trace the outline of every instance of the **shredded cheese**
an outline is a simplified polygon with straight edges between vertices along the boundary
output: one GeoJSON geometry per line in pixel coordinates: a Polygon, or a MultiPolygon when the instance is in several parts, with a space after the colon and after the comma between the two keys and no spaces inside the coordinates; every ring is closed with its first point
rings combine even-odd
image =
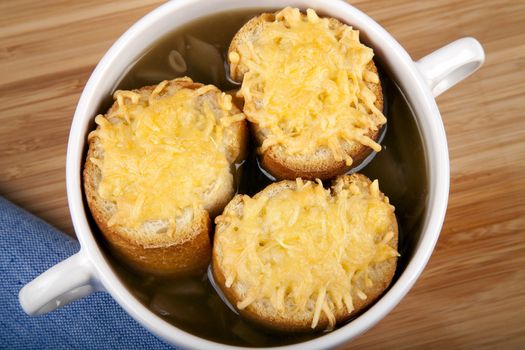
{"type": "MultiPolygon", "coordinates": [[[[89,135],[90,140],[97,136],[104,154],[90,160],[101,170],[101,178],[98,188],[98,194],[104,199],[116,203],[116,212],[109,222],[110,226],[119,224],[135,228],[148,221],[167,220],[171,222],[187,208],[202,209],[204,196],[214,185],[219,177],[233,181],[222,140],[224,128],[231,122],[243,119],[243,114],[232,114],[231,96],[219,93],[216,87],[209,85],[197,89],[177,88],[168,81],[163,81],[150,93],[141,94],[131,91],[117,91],[114,96],[117,103],[111,114],[106,116],[98,115],[95,119],[98,128],[89,135]],[[207,98],[198,97],[213,91],[218,97],[211,96],[207,98]]],[[[182,80],[191,82],[187,77],[182,80]]]]}
{"type": "Polygon", "coordinates": [[[376,73],[365,69],[373,57],[373,50],[359,42],[359,32],[346,25],[333,25],[328,18],[320,18],[313,9],[308,9],[305,15],[295,8],[286,8],[276,14],[275,21],[263,24],[253,40],[244,40],[229,55],[232,72],[241,64],[246,71],[238,94],[245,99],[244,111],[249,121],[259,125],[266,132],[266,139],[258,150],[262,152],[275,145],[282,145],[290,154],[311,154],[321,146],[330,149],[337,161],[345,160],[348,166],[353,161],[343,148],[343,143],[365,145],[378,152],[382,147],[366,135],[386,122],[384,115],[375,107],[376,96],[367,86],[367,82],[378,84],[379,78],[376,73]]]}
{"type": "Polygon", "coordinates": [[[297,179],[296,189],[286,189],[272,196],[243,197],[242,215],[230,212],[224,214],[216,220],[221,229],[217,231],[216,242],[218,261],[225,275],[227,288],[235,288],[242,293],[242,299],[236,304],[239,309],[244,309],[256,301],[267,301],[278,311],[282,311],[287,304],[290,312],[300,312],[313,309],[311,327],[316,328],[322,314],[326,315],[331,329],[335,324],[334,309],[346,308],[349,313],[353,311],[352,290],[360,299],[367,299],[363,291],[355,289],[353,283],[358,276],[364,276],[369,286],[371,282],[367,275],[367,269],[370,265],[397,256],[397,251],[388,244],[394,237],[393,231],[395,223],[391,219],[394,209],[383,194],[376,190],[377,180],[370,184],[354,182],[349,188],[338,187],[336,196],[319,183],[297,179]]]}

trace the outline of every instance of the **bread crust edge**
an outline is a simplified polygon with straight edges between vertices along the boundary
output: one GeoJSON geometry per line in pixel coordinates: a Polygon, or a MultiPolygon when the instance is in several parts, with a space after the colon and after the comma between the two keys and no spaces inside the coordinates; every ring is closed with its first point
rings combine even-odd
{"type": "MultiPolygon", "coordinates": [[[[226,279],[218,261],[217,250],[213,248],[212,253],[211,270],[217,286],[233,306],[234,306],[241,316],[254,324],[279,333],[287,333],[291,332],[304,333],[309,333],[323,330],[327,328],[329,321],[324,313],[321,314],[318,324],[315,328],[311,328],[311,320],[304,321],[300,319],[273,317],[263,314],[252,304],[244,309],[240,310],[235,307],[236,303],[239,299],[233,288],[226,288],[225,283],[226,279]]],[[[375,272],[379,271],[383,277],[381,280],[375,280],[371,287],[363,287],[362,290],[368,297],[364,300],[360,299],[354,290],[352,297],[354,308],[352,312],[348,313],[346,309],[335,310],[334,315],[336,319],[336,324],[340,324],[360,314],[381,297],[391,284],[397,268],[397,257],[393,257],[382,262],[372,265],[371,269],[375,272]]],[[[253,197],[255,197],[284,188],[295,188],[296,182],[289,180],[284,180],[279,182],[273,183],[268,186],[253,197]]],[[[398,226],[397,219],[394,213],[392,212],[390,219],[394,224],[394,237],[388,244],[396,250],[398,249],[398,226]]],[[[337,181],[348,181],[352,178],[356,178],[371,183],[370,179],[364,175],[360,174],[354,174],[350,175],[342,175],[332,181],[332,189],[337,181]]],[[[232,200],[225,208],[223,213],[227,213],[230,211],[236,211],[238,207],[243,205],[241,195],[236,195],[232,200]]],[[[220,226],[216,224],[214,241],[215,240],[220,226]]],[[[362,285],[365,281],[359,281],[362,285]]]]}
{"type": "MultiPolygon", "coordinates": [[[[279,156],[278,145],[273,145],[259,155],[259,160],[262,167],[270,174],[278,180],[290,179],[292,180],[298,177],[306,179],[317,179],[326,180],[345,173],[356,167],[372,153],[372,149],[367,146],[356,143],[354,147],[350,147],[347,143],[343,143],[344,152],[352,158],[353,162],[350,166],[347,166],[344,160],[336,161],[331,151],[328,156],[314,163],[302,163],[295,160],[293,156],[287,154],[286,157],[279,156]]],[[[258,27],[267,21],[274,21],[276,13],[263,13],[247,21],[233,37],[228,50],[228,57],[236,48],[242,40],[249,40],[250,34],[256,31],[258,27]]],[[[367,83],[367,87],[373,92],[376,97],[375,105],[379,110],[383,111],[384,103],[382,91],[381,81],[377,84],[367,83]]],[[[256,124],[249,122],[251,130],[258,147],[264,142],[264,137],[256,124]]],[[[234,80],[241,82],[245,73],[238,67],[230,73],[234,80]]],[[[377,142],[381,133],[381,126],[376,130],[371,130],[365,135],[377,142]]],[[[367,69],[379,75],[373,58],[367,65],[367,69]]],[[[329,18],[333,25],[346,25],[334,18],[329,18]]],[[[313,154],[311,158],[316,157],[313,154]]]]}
{"type": "MultiPolygon", "coordinates": [[[[205,271],[211,259],[211,246],[210,237],[212,225],[210,215],[218,215],[234,194],[235,190],[233,187],[228,197],[223,198],[211,206],[210,210],[202,213],[194,213],[194,220],[191,224],[191,239],[153,246],[142,243],[132,239],[118,229],[117,225],[111,227],[107,225],[107,217],[97,203],[99,198],[97,191],[94,177],[97,171],[96,166],[90,160],[94,153],[95,145],[95,139],[90,140],[82,174],[84,191],[87,203],[93,218],[101,232],[104,240],[119,260],[136,271],[162,277],[179,277],[201,273],[205,271]]],[[[234,123],[229,127],[235,130],[238,147],[237,154],[233,163],[238,162],[245,158],[247,154],[249,133],[246,121],[242,120],[234,123]]],[[[196,82],[180,80],[176,82],[181,88],[198,89],[204,85],[196,82]]],[[[141,93],[153,91],[156,85],[143,87],[133,91],[141,93]]],[[[110,113],[116,106],[116,101],[110,108],[106,114],[110,113]]],[[[234,103],[235,112],[242,112],[234,103]]]]}

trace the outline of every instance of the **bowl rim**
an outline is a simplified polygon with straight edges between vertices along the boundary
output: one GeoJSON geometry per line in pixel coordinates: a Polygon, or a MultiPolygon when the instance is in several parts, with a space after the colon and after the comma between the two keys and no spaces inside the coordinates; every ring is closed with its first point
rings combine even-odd
{"type": "MultiPolygon", "coordinates": [[[[388,59],[395,61],[404,72],[401,87],[415,113],[425,149],[429,191],[427,199],[427,209],[421,235],[411,259],[397,280],[384,295],[365,312],[349,323],[330,333],[308,341],[274,348],[290,350],[333,347],[351,339],[368,330],[393,309],[411,288],[427,264],[439,236],[446,212],[450,182],[448,150],[445,131],[438,108],[429,88],[409,55],[389,33],[367,15],[344,1],[322,2],[322,0],[290,0],[285,3],[290,6],[319,8],[324,11],[340,14],[336,17],[353,18],[362,27],[366,27],[366,35],[382,42],[381,50],[388,50],[388,59]],[[410,87],[410,94],[405,90],[410,87]]],[[[136,320],[151,332],[172,344],[189,348],[242,349],[245,348],[216,342],[199,337],[182,330],[162,319],[138,301],[124,285],[112,269],[98,246],[87,220],[87,212],[83,200],[82,181],[83,151],[86,144],[85,133],[82,126],[86,119],[92,119],[87,110],[94,100],[94,91],[114,62],[132,44],[134,37],[154,26],[159,19],[168,14],[202,2],[201,0],[179,0],[165,3],[147,14],[128,29],[108,50],[91,75],[82,93],[73,118],[68,142],[66,166],[66,181],[69,206],[74,228],[81,245],[81,252],[86,255],[93,265],[99,289],[105,290],[136,320]]],[[[261,3],[261,1],[226,0],[221,3],[230,9],[255,8],[268,8],[283,7],[284,3],[280,3],[276,0],[261,3]]],[[[216,13],[228,11],[224,6],[219,10],[212,10],[208,13],[216,13]]]]}

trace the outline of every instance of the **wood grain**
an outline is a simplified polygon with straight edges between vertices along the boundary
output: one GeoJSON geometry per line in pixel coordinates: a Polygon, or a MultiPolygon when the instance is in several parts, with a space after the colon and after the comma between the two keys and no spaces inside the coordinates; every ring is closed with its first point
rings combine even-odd
{"type": "MultiPolygon", "coordinates": [[[[391,32],[415,60],[459,37],[474,36],[483,44],[488,56],[483,69],[437,99],[449,138],[452,178],[449,209],[440,240],[427,268],[413,289],[397,308],[374,328],[343,348],[352,349],[414,348],[437,349],[489,348],[518,349],[525,345],[525,165],[525,1],[483,1],[465,0],[413,1],[362,0],[351,2],[370,15],[391,32]]],[[[97,62],[114,41],[134,22],[162,2],[153,0],[99,1],[24,1],[0,1],[0,162],[0,193],[69,234],[73,234],[67,207],[65,184],[65,152],[70,123],[79,94],[97,62]]]]}

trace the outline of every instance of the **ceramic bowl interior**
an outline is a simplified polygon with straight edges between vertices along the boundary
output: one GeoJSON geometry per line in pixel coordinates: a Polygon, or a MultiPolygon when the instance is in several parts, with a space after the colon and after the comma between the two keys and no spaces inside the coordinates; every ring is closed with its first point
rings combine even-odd
{"type": "MultiPolygon", "coordinates": [[[[361,30],[362,41],[374,49],[378,62],[393,83],[385,88],[402,92],[396,100],[388,101],[390,109],[404,109],[401,113],[413,119],[408,123],[389,121],[385,142],[394,142],[390,139],[401,138],[407,130],[397,125],[408,125],[414,136],[411,149],[404,149],[402,159],[394,159],[390,172],[386,173],[372,167],[362,170],[370,176],[380,178],[382,189],[391,199],[393,203],[406,203],[398,208],[398,218],[402,226],[400,241],[401,258],[394,282],[387,293],[367,311],[345,326],[312,341],[292,347],[297,349],[333,346],[362,333],[389,312],[409,290],[423,269],[435,245],[443,220],[448,194],[448,159],[445,134],[435,102],[409,55],[388,33],[364,14],[342,2],[336,1],[328,3],[315,0],[286,1],[286,5],[317,9],[320,13],[338,18],[361,30]],[[397,176],[409,176],[404,188],[396,188],[396,182],[390,180],[397,176]]],[[[68,195],[74,225],[83,249],[94,263],[100,283],[100,289],[106,289],[136,319],[154,333],[173,343],[189,347],[207,347],[219,345],[189,334],[171,325],[153,313],[132,295],[115,272],[113,263],[102,246],[82,193],[81,172],[87,148],[86,139],[88,132],[93,129],[93,117],[104,110],[110,102],[110,97],[130,68],[145,55],[154,42],[175,29],[198,18],[215,13],[245,8],[273,9],[285,6],[282,1],[250,1],[232,0],[210,4],[205,1],[183,0],[165,4],[142,19],[120,38],[100,62],[85,88],[77,109],[71,131],[67,162],[68,195]]],[[[373,162],[381,159],[381,152],[373,162]]]]}

